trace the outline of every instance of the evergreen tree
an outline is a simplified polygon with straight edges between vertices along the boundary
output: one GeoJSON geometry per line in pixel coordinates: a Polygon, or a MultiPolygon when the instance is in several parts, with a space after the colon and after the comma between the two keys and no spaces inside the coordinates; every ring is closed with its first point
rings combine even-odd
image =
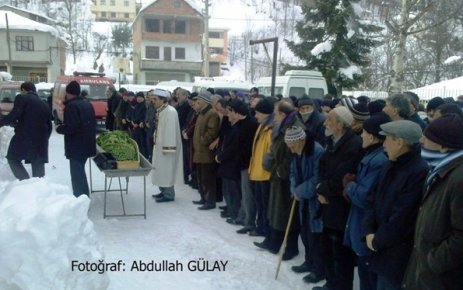
{"type": "Polygon", "coordinates": [[[329,93],[341,95],[343,88],[353,88],[363,81],[362,68],[368,66],[370,61],[368,56],[372,48],[380,43],[378,39],[381,27],[360,20],[361,9],[357,0],[315,0],[314,7],[302,6],[303,19],[296,24],[296,30],[301,41],[297,43],[293,41],[287,41],[288,46],[296,56],[305,61],[306,65],[298,66],[284,65],[284,69],[318,69],[326,77],[329,93]]]}
{"type": "Polygon", "coordinates": [[[116,50],[121,49],[121,52],[124,57],[125,55],[125,49],[131,45],[132,41],[132,31],[131,27],[128,23],[124,23],[112,27],[112,37],[113,45],[116,50]]]}

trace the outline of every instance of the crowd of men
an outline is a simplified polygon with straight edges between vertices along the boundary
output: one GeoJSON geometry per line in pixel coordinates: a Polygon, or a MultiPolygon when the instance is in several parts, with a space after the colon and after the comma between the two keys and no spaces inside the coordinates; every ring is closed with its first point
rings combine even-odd
{"type": "MultiPolygon", "coordinates": [[[[295,273],[306,273],[302,280],[311,284],[326,280],[325,285],[312,288],[319,290],[353,290],[354,270],[357,266],[361,290],[428,289],[463,289],[463,149],[463,95],[455,103],[454,99],[435,97],[422,109],[418,95],[411,92],[393,95],[385,100],[371,100],[365,96],[334,98],[327,94],[323,100],[304,97],[275,98],[259,95],[257,87],[251,89],[248,104],[242,97],[226,91],[209,89],[195,94],[179,87],[172,93],[157,88],[144,94],[111,88],[107,90],[108,102],[107,130],[126,130],[137,143],[141,153],[153,163],[152,181],[161,191],[152,195],[158,203],[175,201],[174,185],[185,183],[198,190],[199,199],[192,202],[201,210],[211,210],[223,199],[220,216],[228,223],[239,226],[237,233],[263,238],[262,242],[254,242],[256,247],[274,254],[278,254],[287,234],[282,260],[290,260],[299,254],[298,241],[300,237],[304,247],[304,263],[291,267],[295,273]],[[426,118],[419,116],[424,109],[426,118]],[[290,210],[297,205],[298,211],[290,210]]],[[[83,187],[82,171],[86,158],[94,153],[94,142],[83,155],[75,154],[77,142],[83,141],[82,130],[95,125],[94,119],[79,112],[92,110],[79,95],[80,87],[73,83],[66,88],[67,98],[63,124],[56,131],[65,135],[66,156],[71,160],[71,175],[75,175],[74,195],[88,194],[88,188],[83,187]]],[[[28,83],[21,87],[23,96],[15,100],[15,106],[10,115],[0,121],[0,125],[16,124],[16,134],[11,143],[22,145],[25,139],[22,129],[25,125],[34,126],[35,133],[47,142],[51,131],[50,119],[44,117],[40,126],[23,112],[34,107],[38,115],[47,108],[38,105],[34,88],[28,83]]],[[[32,163],[34,176],[43,176],[47,154],[37,159],[39,147],[37,142],[31,150],[21,151],[11,146],[7,156],[10,166],[18,179],[28,178],[20,161],[27,160],[32,163]]]]}

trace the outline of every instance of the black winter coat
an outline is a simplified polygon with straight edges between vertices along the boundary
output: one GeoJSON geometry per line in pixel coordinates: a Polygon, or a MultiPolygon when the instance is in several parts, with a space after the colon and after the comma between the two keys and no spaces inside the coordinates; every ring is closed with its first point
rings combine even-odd
{"type": "Polygon", "coordinates": [[[350,205],[343,196],[343,187],[342,180],[345,174],[355,172],[363,155],[361,139],[349,128],[336,144],[333,144],[333,140],[330,138],[327,139],[327,147],[320,159],[319,172],[319,184],[317,188],[317,193],[328,199],[329,203],[321,205],[320,209],[325,227],[332,229],[341,230],[345,229],[348,216],[350,209],[350,205]]]}
{"type": "Polygon", "coordinates": [[[420,148],[418,147],[402,155],[395,161],[389,161],[381,172],[379,181],[372,197],[374,200],[368,204],[364,221],[364,230],[365,236],[371,233],[375,234],[373,241],[373,247],[375,251],[372,255],[370,266],[372,270],[397,284],[401,283],[413,245],[413,233],[423,185],[428,171],[428,164],[420,157],[420,148]]]}
{"type": "Polygon", "coordinates": [[[440,170],[435,180],[425,192],[419,209],[414,238],[414,246],[402,287],[408,290],[463,290],[463,196],[462,192],[463,184],[463,157],[459,157],[440,170]]]}
{"type": "Polygon", "coordinates": [[[65,156],[69,159],[84,160],[96,154],[96,121],[94,108],[90,102],[81,97],[77,97],[65,102],[64,117],[63,124],[57,127],[56,130],[59,134],[63,134],[65,141],[65,156]]]}
{"type": "Polygon", "coordinates": [[[189,114],[192,109],[188,102],[188,101],[185,100],[183,103],[179,103],[177,107],[176,108],[178,115],[180,128],[184,128],[186,124],[187,120],[189,114]]]}
{"type": "Polygon", "coordinates": [[[309,132],[312,136],[314,140],[315,141],[321,144],[325,144],[325,131],[324,122],[326,118],[325,116],[316,110],[314,110],[306,122],[302,121],[302,117],[299,113],[298,116],[303,123],[304,123],[306,132],[309,132]]]}
{"type": "Polygon", "coordinates": [[[38,97],[36,93],[31,92],[24,95],[19,95],[15,98],[13,110],[6,116],[0,120],[0,127],[6,125],[11,125],[15,127],[15,134],[11,140],[7,154],[7,159],[16,160],[37,161],[46,163],[48,160],[48,144],[50,135],[52,131],[51,112],[48,105],[38,97]]]}

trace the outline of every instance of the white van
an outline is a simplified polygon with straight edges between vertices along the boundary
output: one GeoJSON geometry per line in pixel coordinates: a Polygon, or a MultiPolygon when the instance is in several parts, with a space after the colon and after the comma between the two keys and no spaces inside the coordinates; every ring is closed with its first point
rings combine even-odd
{"type": "MultiPolygon", "coordinates": [[[[314,71],[291,70],[286,72],[284,76],[277,76],[275,82],[275,95],[281,94],[284,97],[294,96],[298,98],[302,97],[305,94],[312,98],[323,99],[324,95],[328,93],[326,81],[320,72],[314,71]]],[[[267,96],[271,96],[271,77],[264,77],[256,81],[255,85],[259,90],[259,94],[267,96]]]]}

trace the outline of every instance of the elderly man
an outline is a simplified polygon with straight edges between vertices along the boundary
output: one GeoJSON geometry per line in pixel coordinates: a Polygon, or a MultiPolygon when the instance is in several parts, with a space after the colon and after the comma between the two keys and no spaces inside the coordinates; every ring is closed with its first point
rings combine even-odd
{"type": "Polygon", "coordinates": [[[414,246],[402,287],[409,290],[463,289],[463,269],[462,265],[463,257],[463,196],[460,191],[463,186],[463,129],[463,120],[460,116],[453,114],[447,114],[434,121],[426,128],[422,142],[425,149],[434,152],[434,158],[428,161],[433,167],[425,182],[424,193],[418,215],[414,237],[414,246]]]}
{"type": "MultiPolygon", "coordinates": [[[[325,151],[320,160],[319,182],[317,186],[318,198],[321,204],[321,208],[319,212],[322,216],[324,227],[322,235],[324,250],[326,254],[326,269],[325,273],[327,282],[323,287],[316,287],[312,289],[348,290],[352,289],[354,263],[355,257],[353,251],[349,248],[343,245],[343,236],[346,223],[350,208],[349,202],[343,196],[343,177],[348,173],[354,172],[361,158],[362,146],[362,142],[359,136],[355,134],[351,128],[353,117],[349,110],[345,107],[341,106],[331,110],[324,123],[327,135],[330,135],[327,141],[327,146],[325,151]]],[[[319,281],[325,277],[313,277],[310,282],[314,283],[319,281]]]]}
{"type": "Polygon", "coordinates": [[[194,201],[192,203],[202,205],[197,209],[204,210],[208,210],[216,207],[216,196],[217,192],[216,179],[216,166],[214,153],[209,148],[212,142],[219,136],[220,120],[218,113],[211,107],[211,94],[207,91],[203,91],[193,98],[196,102],[196,107],[199,113],[197,119],[194,131],[193,140],[194,151],[193,162],[197,164],[197,169],[199,184],[199,191],[202,198],[198,201],[194,201]]]}
{"type": "Polygon", "coordinates": [[[364,222],[364,235],[367,246],[373,253],[370,262],[371,270],[377,274],[377,290],[401,290],[401,283],[413,245],[413,234],[415,222],[422,190],[428,170],[427,164],[421,157],[421,147],[419,143],[422,133],[420,126],[412,121],[400,120],[382,124],[380,134],[386,136],[383,146],[389,159],[380,175],[380,179],[373,195],[374,203],[367,206],[364,222]]]}
{"type": "Polygon", "coordinates": [[[152,156],[154,169],[152,173],[152,183],[160,188],[161,193],[154,195],[157,203],[174,201],[175,197],[174,184],[183,184],[183,166],[182,147],[181,132],[177,112],[174,107],[170,106],[167,102],[171,95],[167,90],[156,89],[152,92],[154,105],[156,108],[156,114],[157,124],[153,139],[154,144],[152,156]]]}
{"type": "Polygon", "coordinates": [[[412,112],[411,111],[411,106],[412,106],[408,98],[406,97],[402,94],[396,94],[387,98],[385,107],[383,108],[383,112],[384,112],[390,117],[392,121],[403,120],[407,120],[410,116],[412,112]]]}
{"type": "Polygon", "coordinates": [[[0,120],[0,127],[7,125],[15,125],[15,134],[11,140],[6,157],[10,167],[15,177],[20,180],[28,179],[29,175],[22,163],[22,159],[31,163],[33,177],[43,177],[45,174],[45,165],[48,161],[48,141],[52,130],[51,117],[51,111],[47,104],[40,99],[37,95],[35,85],[30,82],[25,82],[20,85],[21,94],[15,97],[13,110],[6,116],[0,120]]]}

